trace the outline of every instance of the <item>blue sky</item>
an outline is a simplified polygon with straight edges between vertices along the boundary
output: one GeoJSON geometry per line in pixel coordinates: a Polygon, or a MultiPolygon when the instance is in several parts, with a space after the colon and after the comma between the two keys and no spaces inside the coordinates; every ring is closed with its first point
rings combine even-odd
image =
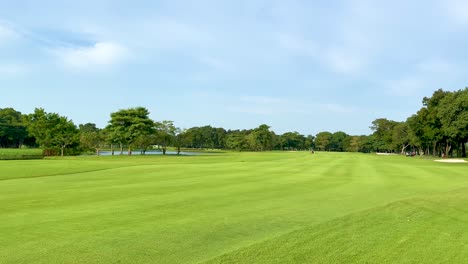
{"type": "Polygon", "coordinates": [[[457,90],[467,86],[468,71],[468,2],[456,0],[434,1],[379,1],[361,0],[339,1],[260,0],[134,1],[50,1],[0,0],[0,108],[11,107],[28,114],[38,107],[67,116],[76,123],[92,122],[103,128],[107,123],[110,113],[119,109],[137,106],[148,107],[154,120],[174,120],[176,125],[183,128],[204,125],[220,126],[229,129],[253,128],[263,123],[269,124],[276,133],[298,131],[304,134],[315,134],[321,131],[344,131],[351,134],[368,134],[372,120],[382,117],[402,121],[420,108],[422,97],[431,95],[435,89],[457,90]]]}

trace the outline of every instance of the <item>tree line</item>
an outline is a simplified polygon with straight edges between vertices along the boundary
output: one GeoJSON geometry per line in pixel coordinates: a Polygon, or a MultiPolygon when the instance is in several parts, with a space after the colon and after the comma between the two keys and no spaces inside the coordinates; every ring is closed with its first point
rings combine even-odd
{"type": "Polygon", "coordinates": [[[32,114],[23,114],[12,108],[0,108],[0,147],[18,148],[23,146],[32,147],[41,147],[46,155],[73,155],[92,150],[98,154],[105,149],[117,154],[123,154],[125,149],[130,156],[135,149],[143,154],[150,149],[157,148],[166,154],[168,147],[174,147],[179,154],[182,148],[207,149],[220,149],[244,151],[291,150],[312,150],[350,152],[384,152],[435,155],[466,156],[466,144],[468,140],[468,88],[453,92],[436,90],[431,97],[422,99],[423,106],[418,112],[402,122],[379,118],[373,121],[371,127],[373,133],[369,135],[350,135],[341,131],[332,133],[327,131],[321,132],[316,135],[303,135],[297,132],[288,132],[278,135],[265,123],[254,129],[238,130],[228,130],[211,126],[193,127],[185,130],[175,126],[173,121],[166,120],[158,121],[150,119],[148,109],[141,107],[124,109],[111,113],[108,125],[104,128],[99,128],[93,123],[75,125],[70,119],[57,113],[50,113],[41,108],[36,108],[32,114]]]}
{"type": "Polygon", "coordinates": [[[400,153],[410,152],[422,155],[466,157],[466,146],[468,139],[468,87],[457,91],[451,92],[440,89],[434,92],[431,97],[424,97],[422,101],[423,106],[416,113],[409,117],[403,122],[399,122],[382,118],[373,121],[371,128],[376,141],[376,146],[379,150],[400,153]]]}

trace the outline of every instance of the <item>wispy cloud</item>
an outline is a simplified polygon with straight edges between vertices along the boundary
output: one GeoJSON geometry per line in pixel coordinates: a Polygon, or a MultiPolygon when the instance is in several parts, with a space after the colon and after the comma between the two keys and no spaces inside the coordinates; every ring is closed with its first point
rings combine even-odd
{"type": "Polygon", "coordinates": [[[452,20],[453,22],[464,25],[468,25],[468,2],[464,0],[446,0],[448,1],[443,1],[443,4],[447,12],[447,14],[448,18],[452,20]]]}
{"type": "Polygon", "coordinates": [[[69,69],[86,70],[98,67],[108,67],[119,63],[128,58],[129,52],[127,48],[117,43],[111,42],[98,42],[91,46],[71,48],[59,48],[53,51],[61,63],[69,69]]]}
{"type": "Polygon", "coordinates": [[[19,37],[19,35],[14,29],[9,26],[5,24],[0,21],[0,44],[4,43],[13,39],[15,39],[19,37]]]}
{"type": "MultiPolygon", "coordinates": [[[[213,42],[213,38],[210,33],[192,24],[184,22],[180,20],[168,19],[158,19],[156,20],[149,20],[141,21],[136,25],[141,29],[134,33],[136,34],[130,33],[136,40],[144,39],[150,46],[145,48],[154,48],[166,50],[178,50],[186,46],[203,47],[213,42]],[[140,32],[144,32],[146,33],[142,36],[140,32]]],[[[141,43],[135,43],[135,45],[140,46],[143,44],[141,43]]]]}

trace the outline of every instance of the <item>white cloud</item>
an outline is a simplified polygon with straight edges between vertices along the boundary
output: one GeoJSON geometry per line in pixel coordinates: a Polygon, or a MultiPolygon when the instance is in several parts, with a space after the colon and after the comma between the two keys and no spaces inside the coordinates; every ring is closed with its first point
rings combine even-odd
{"type": "Polygon", "coordinates": [[[18,33],[11,28],[7,26],[0,23],[0,44],[17,38],[18,37],[19,37],[18,33]]]}
{"type": "Polygon", "coordinates": [[[69,48],[60,48],[54,51],[55,55],[59,58],[60,62],[64,64],[68,68],[84,70],[97,67],[105,67],[114,65],[119,63],[128,57],[129,53],[127,48],[117,43],[109,42],[98,42],[92,46],[87,47],[69,48]]]}
{"type": "Polygon", "coordinates": [[[468,24],[468,2],[464,0],[446,0],[448,1],[443,1],[443,4],[447,11],[447,16],[454,22],[459,24],[466,25],[468,24]]]}

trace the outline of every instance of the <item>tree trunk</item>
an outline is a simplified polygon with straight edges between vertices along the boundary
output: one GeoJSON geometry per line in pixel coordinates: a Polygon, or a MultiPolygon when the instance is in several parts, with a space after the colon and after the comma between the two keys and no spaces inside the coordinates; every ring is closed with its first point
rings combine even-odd
{"type": "Polygon", "coordinates": [[[128,156],[131,156],[132,155],[132,151],[130,147],[128,149],[128,156]]]}
{"type": "Polygon", "coordinates": [[[118,143],[120,144],[120,155],[123,155],[123,144],[122,143],[118,143]]]}
{"type": "Polygon", "coordinates": [[[166,153],[166,146],[164,146],[162,147],[163,153],[164,156],[166,153]]]}
{"type": "Polygon", "coordinates": [[[451,149],[451,144],[448,142],[447,141],[445,148],[445,156],[447,157],[451,149]]]}
{"type": "Polygon", "coordinates": [[[405,144],[407,145],[403,145],[401,151],[401,153],[399,154],[404,155],[405,154],[405,150],[408,146],[410,144],[405,144]]]}
{"type": "Polygon", "coordinates": [[[436,155],[436,151],[437,143],[436,141],[433,145],[433,156],[437,156],[439,155],[436,155]]]}
{"type": "Polygon", "coordinates": [[[65,145],[62,145],[61,148],[61,157],[65,156],[64,155],[64,151],[65,145]]]}
{"type": "Polygon", "coordinates": [[[465,158],[467,157],[466,152],[466,148],[465,144],[467,143],[462,143],[461,155],[464,159],[465,158]]]}
{"type": "Polygon", "coordinates": [[[97,156],[100,156],[100,152],[99,148],[96,148],[96,152],[97,156]]]}
{"type": "Polygon", "coordinates": [[[111,144],[111,155],[114,156],[114,146],[115,145],[111,144]]]}

